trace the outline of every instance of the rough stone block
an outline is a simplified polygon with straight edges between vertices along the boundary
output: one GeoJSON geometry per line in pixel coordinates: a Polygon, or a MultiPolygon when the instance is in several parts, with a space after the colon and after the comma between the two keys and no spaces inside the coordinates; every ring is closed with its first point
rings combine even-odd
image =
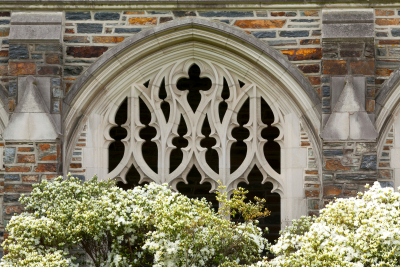
{"type": "Polygon", "coordinates": [[[298,68],[304,73],[319,73],[320,71],[320,65],[318,64],[314,64],[310,65],[298,65],[298,68]]]}
{"type": "Polygon", "coordinates": [[[324,169],[330,171],[349,171],[350,169],[349,167],[343,166],[343,165],[340,160],[341,159],[324,159],[324,169]]]}
{"type": "Polygon", "coordinates": [[[323,97],[329,97],[330,95],[330,87],[328,86],[324,86],[322,87],[323,97]]]}
{"type": "Polygon", "coordinates": [[[38,74],[41,75],[59,75],[61,74],[61,70],[59,66],[40,66],[38,69],[38,74]]]}
{"type": "Polygon", "coordinates": [[[57,164],[55,163],[40,163],[40,165],[39,163],[35,169],[35,172],[56,172],[57,170],[57,164]]]}
{"type": "Polygon", "coordinates": [[[282,37],[308,37],[309,35],[309,31],[282,31],[278,34],[282,37]]]}
{"type": "Polygon", "coordinates": [[[136,25],[147,26],[156,25],[157,23],[157,18],[155,17],[134,17],[129,19],[129,24],[132,25],[136,25]]]}
{"type": "Polygon", "coordinates": [[[4,195],[3,200],[5,202],[17,202],[19,200],[20,196],[19,194],[10,195],[8,194],[6,195],[4,195]]]}
{"type": "Polygon", "coordinates": [[[159,22],[161,23],[159,24],[164,23],[165,23],[169,21],[172,21],[174,19],[171,17],[160,17],[159,22]]]}
{"type": "Polygon", "coordinates": [[[81,66],[65,66],[64,69],[64,76],[78,76],[82,73],[83,69],[83,67],[81,66]]]}
{"type": "Polygon", "coordinates": [[[285,25],[286,21],[287,20],[235,20],[237,21],[233,24],[241,28],[258,29],[277,28],[281,28],[285,25]]]}
{"type": "Polygon", "coordinates": [[[98,46],[83,46],[79,47],[68,47],[66,51],[67,55],[75,57],[84,58],[88,58],[99,57],[105,52],[108,50],[108,47],[98,46]]]}
{"type": "Polygon", "coordinates": [[[77,26],[77,32],[80,33],[102,33],[103,29],[103,25],[102,24],[94,23],[78,23],[77,26]]]}
{"type": "MultiPolygon", "coordinates": [[[[204,17],[254,17],[253,12],[249,11],[208,11],[206,12],[199,12],[199,16],[204,17]]],[[[174,13],[175,15],[175,12],[174,13]]]]}
{"type": "Polygon", "coordinates": [[[394,16],[394,11],[392,10],[382,10],[376,9],[375,11],[375,15],[378,16],[394,16]]]}
{"type": "Polygon", "coordinates": [[[36,51],[61,51],[61,47],[60,45],[50,44],[48,45],[37,45],[36,47],[36,51]]]}
{"type": "Polygon", "coordinates": [[[328,197],[326,198],[333,197],[338,197],[342,192],[342,186],[340,185],[328,185],[323,187],[323,193],[324,197],[328,197]]]}
{"type": "Polygon", "coordinates": [[[392,177],[392,171],[390,170],[385,169],[381,169],[380,171],[379,169],[379,177],[383,179],[391,179],[392,177]]]}
{"type": "Polygon", "coordinates": [[[126,38],[122,37],[119,37],[103,36],[94,36],[93,39],[93,43],[117,43],[121,42],[126,38]]]}
{"type": "Polygon", "coordinates": [[[23,42],[27,43],[30,42],[47,41],[60,42],[62,34],[62,25],[11,25],[9,39],[12,42],[23,42]]]}
{"type": "Polygon", "coordinates": [[[319,200],[308,200],[308,209],[314,210],[312,209],[318,210],[319,208],[319,200]]]}
{"type": "Polygon", "coordinates": [[[53,88],[53,97],[58,98],[62,98],[63,96],[63,91],[59,88],[53,88]]]}
{"type": "Polygon", "coordinates": [[[336,177],[336,179],[341,180],[350,180],[354,181],[361,180],[374,180],[376,179],[376,175],[372,174],[337,174],[336,177]]]}
{"type": "Polygon", "coordinates": [[[18,150],[18,152],[33,152],[34,150],[34,148],[32,147],[19,147],[18,150]]]}
{"type": "Polygon", "coordinates": [[[372,170],[376,170],[377,168],[377,156],[375,155],[364,155],[362,158],[361,167],[360,167],[361,169],[372,170]]]}
{"type": "Polygon", "coordinates": [[[90,12],[66,12],[65,15],[66,20],[89,20],[91,19],[91,15],[90,12]]]}
{"type": "Polygon", "coordinates": [[[276,36],[276,32],[274,31],[262,31],[260,32],[255,32],[251,33],[256,37],[259,38],[275,38],[276,36]]]}
{"type": "Polygon", "coordinates": [[[319,190],[305,190],[305,196],[308,197],[319,197],[319,192],[320,194],[319,190]]]}
{"type": "Polygon", "coordinates": [[[64,36],[63,39],[65,43],[89,43],[88,37],[84,36],[64,36]]]}
{"type": "Polygon", "coordinates": [[[41,54],[32,54],[31,57],[33,59],[43,59],[43,55],[41,54]]]}
{"type": "Polygon", "coordinates": [[[309,76],[308,78],[311,84],[313,85],[317,85],[321,84],[321,79],[322,78],[318,77],[309,76]]]}
{"type": "MultiPolygon", "coordinates": [[[[322,58],[322,49],[320,48],[303,48],[301,49],[300,49],[281,50],[281,53],[286,54],[288,58],[290,61],[307,60],[317,60],[322,58]]],[[[319,70],[319,64],[318,66],[318,72],[319,70]]]]}
{"type": "Polygon", "coordinates": [[[22,175],[22,182],[29,183],[35,183],[39,182],[39,175],[22,175]]]}
{"type": "Polygon", "coordinates": [[[5,208],[5,212],[7,215],[11,215],[18,214],[22,213],[24,210],[23,206],[19,205],[15,206],[6,206],[5,208]]]}
{"type": "Polygon", "coordinates": [[[394,187],[393,182],[380,182],[381,187],[385,188],[386,187],[392,187],[393,188],[394,187]]]}
{"type": "Polygon", "coordinates": [[[378,18],[375,20],[375,24],[379,25],[380,26],[397,25],[399,25],[400,23],[400,19],[390,18],[389,19],[385,18],[378,18]]]}
{"type": "Polygon", "coordinates": [[[5,181],[13,181],[11,182],[15,181],[13,182],[18,181],[20,181],[20,178],[18,174],[8,174],[4,175],[4,177],[5,181]]]}
{"type": "Polygon", "coordinates": [[[302,11],[300,12],[300,16],[308,16],[317,17],[319,16],[319,12],[318,11],[314,11],[313,10],[309,11],[302,11]]]}
{"type": "Polygon", "coordinates": [[[5,151],[4,163],[9,164],[10,164],[14,163],[16,153],[16,149],[15,148],[11,148],[7,147],[6,146],[5,151]]]}
{"type": "Polygon", "coordinates": [[[16,96],[17,92],[17,84],[14,82],[10,82],[9,84],[8,95],[9,97],[16,96]]]}
{"type": "Polygon", "coordinates": [[[30,167],[16,166],[12,166],[10,167],[6,167],[6,172],[29,172],[31,171],[30,167]]]}
{"type": "Polygon", "coordinates": [[[18,154],[17,157],[17,162],[20,163],[35,163],[35,156],[34,154],[30,155],[22,154],[18,154]]]}
{"type": "Polygon", "coordinates": [[[13,76],[20,75],[35,75],[35,63],[23,62],[10,62],[9,65],[9,75],[13,76]]]}
{"type": "Polygon", "coordinates": [[[271,46],[297,46],[297,41],[295,40],[275,40],[273,41],[267,41],[267,44],[271,46]]]}
{"type": "Polygon", "coordinates": [[[350,66],[352,74],[372,75],[374,75],[375,66],[375,62],[371,60],[369,61],[354,61],[350,63],[350,66]]]}
{"type": "Polygon", "coordinates": [[[38,152],[39,150],[39,157],[38,155],[39,161],[53,161],[57,160],[58,151],[57,146],[56,144],[39,144],[38,147],[39,147],[38,152]]]}
{"type": "Polygon", "coordinates": [[[115,28],[115,33],[137,33],[141,31],[143,29],[139,28],[115,28]]]}
{"type": "Polygon", "coordinates": [[[12,59],[27,59],[29,58],[29,54],[28,50],[27,45],[23,45],[11,44],[9,46],[9,58],[12,59]]]}
{"type": "Polygon", "coordinates": [[[95,13],[94,18],[96,20],[119,20],[120,18],[120,13],[114,12],[97,12],[99,13],[95,13]]]}
{"type": "Polygon", "coordinates": [[[51,85],[56,86],[60,86],[61,85],[61,81],[60,78],[52,78],[51,81],[51,85]]]}
{"type": "Polygon", "coordinates": [[[49,64],[59,64],[61,63],[60,56],[61,58],[61,54],[53,53],[46,55],[46,63],[49,64]]]}
{"type": "Polygon", "coordinates": [[[300,40],[300,45],[319,45],[320,43],[320,39],[303,39],[305,40],[300,40]]]}
{"type": "Polygon", "coordinates": [[[348,73],[346,62],[347,61],[341,60],[324,60],[322,61],[323,69],[323,74],[340,75],[344,75],[348,73]]]}

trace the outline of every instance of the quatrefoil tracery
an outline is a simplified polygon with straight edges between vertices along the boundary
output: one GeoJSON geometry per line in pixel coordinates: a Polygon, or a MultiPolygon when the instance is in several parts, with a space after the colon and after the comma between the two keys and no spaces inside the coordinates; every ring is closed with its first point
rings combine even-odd
{"type": "Polygon", "coordinates": [[[187,60],[163,67],[157,74],[153,74],[146,86],[139,83],[133,85],[127,94],[129,119],[124,125],[130,135],[122,140],[125,146],[123,158],[116,168],[109,173],[110,178],[120,177],[124,182],[126,174],[133,163],[143,181],[169,182],[174,188],[179,181],[186,181],[187,175],[195,164],[201,176],[201,182],[210,181],[214,189],[218,179],[228,185],[236,181],[246,181],[249,166],[257,164],[264,176],[264,180],[280,182],[279,168],[271,167],[265,156],[265,143],[271,144],[282,139],[282,134],[270,133],[274,127],[280,128],[278,112],[270,109],[264,113],[273,118],[267,121],[262,118],[268,98],[256,84],[247,81],[243,83],[236,74],[214,63],[197,60],[187,60]],[[145,150],[149,143],[153,144],[153,153],[145,150]],[[154,129],[152,134],[143,134],[150,128],[154,129]],[[154,168],[154,158],[157,162],[157,168],[154,168]]]}

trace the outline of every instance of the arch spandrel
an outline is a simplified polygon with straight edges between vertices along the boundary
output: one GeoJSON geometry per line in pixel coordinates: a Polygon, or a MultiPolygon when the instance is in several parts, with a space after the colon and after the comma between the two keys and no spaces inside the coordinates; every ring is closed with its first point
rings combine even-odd
{"type": "MultiPolygon", "coordinates": [[[[124,98],[132,100],[135,94],[147,94],[142,96],[148,105],[152,100],[151,90],[157,90],[163,78],[168,76],[165,81],[166,86],[173,86],[182,77],[187,77],[187,66],[195,62],[202,68],[203,76],[212,79],[214,88],[222,85],[222,77],[226,78],[230,90],[246,91],[250,88],[266,101],[274,112],[275,120],[273,127],[279,128],[281,134],[274,140],[282,146],[282,161],[294,154],[304,155],[300,146],[294,153],[294,148],[299,146],[299,125],[301,121],[310,135],[311,142],[315,147],[316,157],[320,156],[318,135],[321,114],[319,97],[300,71],[291,65],[281,54],[250,35],[229,26],[199,19],[185,19],[168,23],[138,34],[115,47],[98,59],[80,78],[64,99],[64,121],[65,129],[70,129],[66,135],[66,158],[64,167],[68,165],[80,131],[86,124],[88,128],[88,149],[93,153],[102,153],[107,150],[105,146],[112,141],[109,135],[103,133],[113,125],[113,115],[124,98]],[[248,87],[240,88],[238,79],[242,80],[248,87]],[[150,92],[141,87],[149,81],[150,92]]],[[[282,163],[282,174],[275,174],[264,161],[248,158],[245,164],[259,167],[264,177],[263,182],[271,182],[274,186],[274,190],[283,196],[287,195],[284,188],[291,185],[291,181],[285,181],[289,176],[303,184],[302,167],[303,161],[295,163],[290,161],[282,163]]],[[[127,155],[122,166],[113,174],[122,179],[132,165],[136,166],[142,181],[154,181],[156,176],[143,166],[143,161],[137,162],[127,155]]],[[[95,173],[102,177],[108,176],[107,160],[96,157],[96,162],[86,168],[89,176],[95,173]]],[[[216,182],[218,176],[212,175],[209,169],[202,167],[198,160],[191,162],[198,168],[202,176],[202,182],[216,182]]],[[[246,168],[240,170],[237,179],[226,181],[232,189],[241,181],[246,181],[246,168]]],[[[183,181],[188,170],[184,168],[182,175],[172,180],[166,178],[156,182],[168,182],[174,187],[179,181],[183,181]]],[[[132,126],[128,131],[130,136],[121,141],[127,143],[133,140],[132,126]]],[[[219,128],[223,124],[214,119],[215,126],[219,128]]],[[[256,96],[245,92],[240,92],[250,98],[256,96]]],[[[301,192],[292,198],[303,198],[301,192]]],[[[222,141],[216,138],[217,147],[222,141]]],[[[157,106],[150,111],[157,113],[157,106]]],[[[153,127],[160,129],[156,122],[153,127]]],[[[287,204],[284,209],[292,209],[287,204]]],[[[204,108],[207,103],[199,104],[204,108]]],[[[184,111],[183,117],[188,116],[184,111]]],[[[217,186],[212,184],[213,190],[217,186]]]]}

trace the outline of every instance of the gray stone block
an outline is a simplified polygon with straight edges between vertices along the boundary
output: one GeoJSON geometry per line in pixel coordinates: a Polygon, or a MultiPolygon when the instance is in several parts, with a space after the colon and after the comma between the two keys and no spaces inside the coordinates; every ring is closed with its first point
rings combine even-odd
{"type": "Polygon", "coordinates": [[[392,187],[393,189],[394,185],[393,182],[380,182],[380,186],[383,188],[388,187],[392,187]]]}
{"type": "Polygon", "coordinates": [[[361,22],[368,23],[374,23],[374,10],[372,9],[347,10],[337,10],[331,9],[333,10],[324,10],[322,13],[322,22],[325,23],[363,23],[361,22]]]}
{"type": "Polygon", "coordinates": [[[45,24],[52,25],[58,24],[61,25],[62,23],[62,12],[56,12],[52,11],[54,12],[13,12],[11,16],[11,24],[14,25],[47,25],[45,24]]]}
{"type": "Polygon", "coordinates": [[[330,87],[328,86],[323,86],[322,89],[323,97],[330,97],[330,87]]]}
{"type": "Polygon", "coordinates": [[[9,58],[12,59],[27,59],[29,58],[29,54],[28,50],[27,45],[24,45],[10,44],[9,49],[9,58]]]}
{"type": "Polygon", "coordinates": [[[91,15],[90,12],[66,12],[65,15],[66,20],[89,20],[91,19],[91,15]]]}
{"type": "Polygon", "coordinates": [[[13,82],[10,82],[9,85],[8,92],[8,96],[10,97],[12,96],[16,96],[17,94],[17,83],[13,82]]]}
{"type": "Polygon", "coordinates": [[[261,31],[259,32],[254,32],[252,33],[255,37],[260,38],[275,38],[276,36],[276,32],[274,31],[261,31]]]}
{"type": "Polygon", "coordinates": [[[48,45],[37,45],[36,47],[36,51],[60,51],[61,47],[60,45],[50,44],[48,45]]]}
{"type": "Polygon", "coordinates": [[[6,181],[20,181],[20,176],[17,174],[8,174],[4,175],[5,182],[6,181]]]}
{"type": "Polygon", "coordinates": [[[343,151],[341,150],[324,150],[323,153],[324,156],[343,156],[343,151]]]}
{"type": "Polygon", "coordinates": [[[81,66],[65,66],[64,69],[64,76],[78,76],[82,73],[83,69],[83,67],[81,66]]]}
{"type": "Polygon", "coordinates": [[[375,180],[377,179],[377,175],[371,174],[336,174],[336,179],[341,180],[375,180]]]}
{"type": "Polygon", "coordinates": [[[309,22],[307,23],[314,22],[319,22],[319,20],[317,19],[292,19],[291,22],[309,22]]]}
{"type": "Polygon", "coordinates": [[[102,33],[103,28],[103,24],[93,23],[78,23],[77,26],[77,32],[80,33],[102,33]]]}
{"type": "Polygon", "coordinates": [[[364,155],[362,158],[361,164],[360,168],[362,169],[369,170],[376,170],[377,168],[377,155],[364,155]]]}
{"type": "Polygon", "coordinates": [[[197,12],[191,11],[173,11],[174,16],[177,17],[182,17],[193,16],[197,16],[196,13],[197,12]]]}
{"type": "Polygon", "coordinates": [[[51,84],[54,86],[60,86],[61,85],[61,81],[60,78],[52,78],[51,80],[51,84]]]}
{"type": "Polygon", "coordinates": [[[9,38],[10,42],[39,42],[37,41],[43,42],[47,42],[51,41],[56,42],[61,42],[62,30],[62,25],[11,25],[9,38]]]}
{"type": "Polygon", "coordinates": [[[120,18],[120,13],[114,12],[97,12],[99,13],[95,13],[94,18],[96,20],[119,20],[120,18]]]}
{"type": "Polygon", "coordinates": [[[5,151],[4,163],[9,164],[15,163],[14,162],[15,158],[16,150],[15,148],[11,148],[7,147],[6,146],[5,151]]]}
{"type": "Polygon", "coordinates": [[[43,55],[41,54],[33,54],[31,55],[32,59],[43,59],[43,55]]]}
{"type": "Polygon", "coordinates": [[[115,28],[115,33],[137,33],[141,31],[143,29],[139,28],[115,28]]]}
{"type": "Polygon", "coordinates": [[[6,25],[10,24],[10,20],[0,20],[0,25],[6,25]]]}
{"type": "Polygon", "coordinates": [[[282,37],[308,37],[309,35],[309,31],[282,31],[278,34],[282,37]]]}
{"type": "Polygon", "coordinates": [[[205,12],[199,12],[199,16],[206,17],[252,17],[254,16],[253,12],[249,11],[248,12],[246,11],[209,11],[205,12]]]}
{"type": "Polygon", "coordinates": [[[295,40],[275,40],[271,41],[267,41],[267,44],[270,46],[279,46],[294,45],[294,46],[297,45],[297,41],[295,40]]]}
{"type": "Polygon", "coordinates": [[[4,195],[3,200],[5,202],[17,202],[19,200],[20,196],[18,195],[4,195]]]}
{"type": "Polygon", "coordinates": [[[352,114],[350,114],[350,138],[354,140],[374,140],[378,137],[378,133],[375,128],[370,119],[367,113],[365,111],[363,112],[355,112],[352,114]]]}
{"type": "Polygon", "coordinates": [[[352,38],[350,39],[359,38],[374,38],[374,23],[356,23],[354,24],[323,24],[322,29],[322,38],[352,38]]]}

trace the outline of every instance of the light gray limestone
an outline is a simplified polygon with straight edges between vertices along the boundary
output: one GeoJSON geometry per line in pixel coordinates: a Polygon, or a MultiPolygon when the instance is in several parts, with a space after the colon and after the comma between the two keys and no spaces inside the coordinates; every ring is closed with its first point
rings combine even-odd
{"type": "MultiPolygon", "coordinates": [[[[44,106],[43,107],[45,108],[46,112],[50,112],[51,108],[51,100],[50,81],[51,77],[35,77],[35,83],[37,88],[40,93],[41,97],[44,102],[44,106]]],[[[18,93],[17,102],[20,103],[27,87],[27,81],[26,81],[28,77],[20,76],[18,78],[18,93]]]]}
{"type": "Polygon", "coordinates": [[[322,38],[334,39],[351,38],[374,38],[374,16],[373,9],[360,9],[358,10],[324,10],[322,13],[322,38]]]}
{"type": "Polygon", "coordinates": [[[333,109],[333,112],[328,119],[324,118],[327,122],[320,136],[326,141],[349,140],[376,140],[378,134],[373,123],[365,109],[365,77],[355,77],[347,76],[346,78],[342,77],[333,77],[332,80],[332,102],[336,101],[333,109]],[[343,89],[339,88],[344,85],[343,89]]]}
{"type": "Polygon", "coordinates": [[[38,42],[42,43],[51,42],[61,42],[62,34],[62,12],[53,12],[49,13],[39,12],[34,13],[22,12],[13,12],[11,16],[11,23],[9,39],[10,43],[17,43],[25,42],[34,43],[38,42]]]}
{"type": "Polygon", "coordinates": [[[59,134],[52,118],[45,108],[46,106],[36,85],[35,77],[29,76],[26,80],[26,89],[14,113],[11,115],[11,119],[4,132],[3,136],[6,141],[13,140],[35,141],[46,140],[54,140],[58,138],[59,134]]]}

